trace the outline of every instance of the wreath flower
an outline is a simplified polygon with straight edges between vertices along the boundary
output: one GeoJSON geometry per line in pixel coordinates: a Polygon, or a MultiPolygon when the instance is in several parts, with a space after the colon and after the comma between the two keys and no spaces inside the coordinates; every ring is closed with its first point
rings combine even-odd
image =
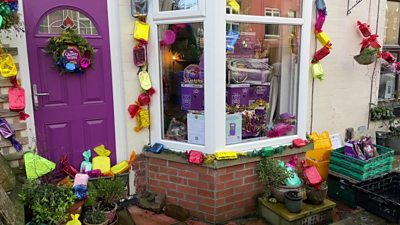
{"type": "Polygon", "coordinates": [[[92,67],[93,57],[94,59],[94,49],[85,38],[84,38],[75,31],[71,29],[67,29],[64,33],[63,31],[60,36],[50,38],[46,50],[47,53],[52,54],[54,62],[60,72],[70,73],[74,73],[83,74],[87,69],[92,67]]]}

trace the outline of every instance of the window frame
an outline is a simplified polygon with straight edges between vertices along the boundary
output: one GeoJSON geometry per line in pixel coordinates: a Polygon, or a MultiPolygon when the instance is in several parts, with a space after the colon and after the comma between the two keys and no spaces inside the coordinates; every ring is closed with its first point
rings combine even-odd
{"type": "Polygon", "coordinates": [[[190,9],[186,10],[166,11],[159,11],[160,7],[159,0],[158,0],[151,1],[155,4],[151,4],[153,7],[153,19],[156,20],[170,19],[187,18],[205,17],[205,4],[206,0],[197,0],[198,2],[198,8],[194,10],[190,9]],[[172,12],[173,16],[170,16],[172,12]]]}
{"type": "Polygon", "coordinates": [[[154,96],[150,108],[151,119],[150,140],[150,144],[159,143],[163,144],[167,148],[180,151],[189,150],[197,150],[207,153],[214,153],[220,151],[233,151],[237,152],[246,151],[250,151],[267,146],[275,146],[290,143],[293,139],[306,137],[308,104],[309,68],[310,60],[310,45],[312,30],[312,1],[302,0],[302,13],[303,17],[297,18],[226,14],[226,1],[221,1],[207,0],[205,7],[204,16],[195,13],[189,16],[183,17],[175,13],[166,13],[162,20],[154,10],[158,11],[158,0],[149,7],[156,7],[153,11],[155,15],[149,15],[148,19],[151,28],[150,35],[150,43],[148,47],[149,58],[158,59],[157,64],[155,61],[149,64],[149,72],[153,81],[153,85],[161,94],[160,56],[158,38],[158,24],[164,24],[179,23],[204,22],[204,58],[205,72],[204,85],[205,91],[204,96],[205,108],[204,112],[205,118],[205,145],[203,146],[162,139],[162,97],[160,93],[154,96]],[[298,85],[297,96],[298,105],[297,112],[297,130],[296,135],[246,142],[230,145],[226,145],[225,132],[225,120],[226,114],[225,110],[226,58],[226,23],[246,23],[292,25],[298,25],[301,32],[300,42],[299,61],[298,85]],[[215,74],[221,74],[219,77],[215,74]]]}

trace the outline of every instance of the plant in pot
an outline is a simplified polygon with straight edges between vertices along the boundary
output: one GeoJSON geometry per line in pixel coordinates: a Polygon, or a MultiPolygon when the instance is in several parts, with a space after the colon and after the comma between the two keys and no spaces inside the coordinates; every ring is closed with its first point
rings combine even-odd
{"type": "Polygon", "coordinates": [[[290,170],[287,170],[285,166],[282,166],[280,161],[275,159],[267,158],[262,158],[259,164],[257,169],[259,178],[261,182],[264,186],[265,193],[265,197],[270,197],[271,193],[279,202],[284,202],[285,197],[284,196],[285,192],[293,190],[296,190],[300,187],[290,187],[285,185],[285,182],[289,179],[294,177],[294,172],[290,170]]]}
{"type": "Polygon", "coordinates": [[[302,209],[302,205],[303,199],[302,195],[300,191],[289,191],[285,193],[285,205],[289,212],[296,213],[300,212],[302,209]]]}
{"type": "Polygon", "coordinates": [[[328,187],[328,186],[325,180],[322,184],[317,187],[309,186],[311,185],[306,185],[306,187],[307,203],[315,205],[319,205],[323,203],[327,195],[328,187]]]}
{"type": "Polygon", "coordinates": [[[376,131],[377,140],[377,144],[385,146],[390,148],[394,150],[396,155],[400,155],[400,120],[398,119],[390,119],[388,123],[382,121],[389,131],[387,132],[376,131]]]}
{"type": "Polygon", "coordinates": [[[107,225],[108,223],[108,221],[105,213],[101,211],[95,210],[90,210],[85,212],[84,217],[83,223],[86,225],[107,225]]]}
{"type": "Polygon", "coordinates": [[[117,220],[116,215],[116,211],[118,206],[116,202],[125,197],[126,192],[125,189],[125,183],[122,178],[117,178],[113,180],[112,179],[101,178],[97,182],[93,182],[89,184],[88,189],[88,199],[84,206],[92,206],[92,211],[100,211],[104,212],[107,218],[108,223],[115,224],[117,220]]]}
{"type": "Polygon", "coordinates": [[[74,201],[74,195],[72,189],[68,187],[61,186],[57,186],[53,184],[40,184],[36,182],[29,182],[23,186],[22,190],[19,196],[24,203],[27,207],[32,213],[32,218],[30,224],[38,224],[57,225],[65,223],[67,221],[68,215],[67,210],[73,205],[74,201]]]}

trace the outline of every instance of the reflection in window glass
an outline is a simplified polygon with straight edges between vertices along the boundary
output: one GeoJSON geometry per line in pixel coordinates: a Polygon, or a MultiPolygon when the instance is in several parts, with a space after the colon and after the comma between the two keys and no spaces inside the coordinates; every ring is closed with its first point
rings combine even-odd
{"type": "Polygon", "coordinates": [[[203,39],[204,29],[202,23],[190,23],[186,24],[179,24],[161,25],[158,27],[160,44],[160,55],[161,65],[160,72],[162,83],[162,97],[163,105],[162,109],[163,133],[163,138],[173,140],[195,144],[204,145],[204,88],[203,84],[204,78],[204,59],[203,54],[204,44],[203,39]]]}
{"type": "Polygon", "coordinates": [[[98,33],[97,29],[92,21],[86,16],[82,13],[74,10],[65,9],[63,10],[58,10],[51,13],[46,16],[41,23],[39,29],[39,33],[46,34],[58,34],[65,30],[69,28],[75,30],[82,35],[97,35],[98,33]]]}
{"type": "Polygon", "coordinates": [[[159,3],[160,11],[167,11],[186,10],[196,10],[198,7],[198,0],[159,0],[159,3]]]}
{"type": "Polygon", "coordinates": [[[400,2],[388,1],[387,2],[386,14],[385,31],[384,44],[389,45],[399,45],[399,34],[400,20],[400,2]]]}
{"type": "Polygon", "coordinates": [[[226,13],[229,14],[240,14],[244,15],[265,16],[288,17],[301,17],[301,10],[302,0],[273,0],[275,1],[267,0],[227,0],[226,13]]]}
{"type": "Polygon", "coordinates": [[[227,46],[226,51],[227,63],[226,106],[226,145],[244,142],[296,134],[298,80],[299,70],[298,60],[299,48],[300,26],[276,25],[272,31],[267,30],[272,25],[239,23],[239,31],[227,29],[227,46]],[[283,37],[279,39],[270,39],[267,34],[277,35],[283,37]]]}

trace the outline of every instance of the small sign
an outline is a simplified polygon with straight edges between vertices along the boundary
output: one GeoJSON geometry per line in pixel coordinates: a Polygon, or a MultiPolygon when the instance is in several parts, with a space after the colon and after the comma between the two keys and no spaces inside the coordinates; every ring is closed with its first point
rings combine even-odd
{"type": "Polygon", "coordinates": [[[69,46],[64,52],[63,54],[67,62],[71,62],[72,63],[77,64],[82,58],[80,51],[77,47],[73,46],[69,46]]]}

